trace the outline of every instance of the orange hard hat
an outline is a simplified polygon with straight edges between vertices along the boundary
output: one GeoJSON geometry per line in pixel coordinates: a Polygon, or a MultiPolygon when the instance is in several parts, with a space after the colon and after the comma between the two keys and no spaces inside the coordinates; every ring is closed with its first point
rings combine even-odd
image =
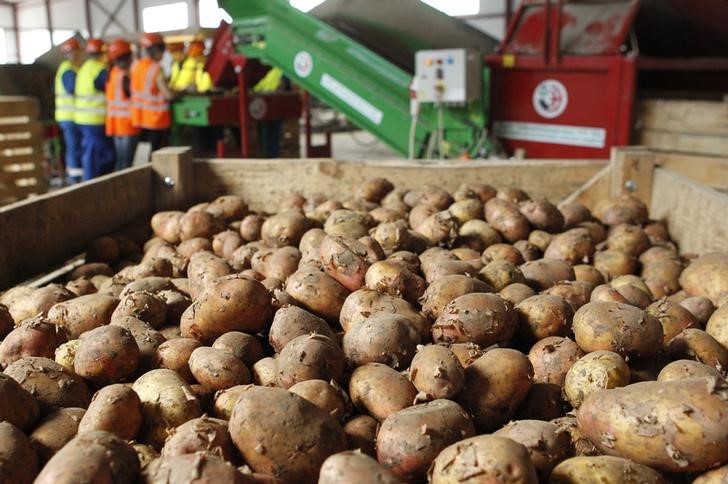
{"type": "Polygon", "coordinates": [[[203,42],[199,40],[195,40],[190,42],[187,48],[187,54],[192,57],[198,56],[203,54],[205,46],[203,42]]]}
{"type": "Polygon", "coordinates": [[[109,60],[113,61],[123,56],[131,53],[131,48],[130,44],[125,40],[120,38],[115,40],[109,45],[108,52],[109,60]]]}
{"type": "Polygon", "coordinates": [[[92,38],[87,41],[85,52],[93,54],[98,54],[102,53],[105,49],[105,43],[100,39],[92,38]]]}
{"type": "Polygon", "coordinates": [[[80,50],[81,48],[79,41],[75,38],[70,38],[64,42],[61,46],[61,48],[62,52],[67,53],[74,51],[80,50]]]}
{"type": "Polygon", "coordinates": [[[164,41],[163,37],[157,33],[145,33],[142,37],[140,43],[143,48],[148,48],[157,45],[163,45],[164,41]]]}
{"type": "Polygon", "coordinates": [[[168,51],[173,52],[180,52],[184,50],[184,44],[181,42],[173,42],[175,43],[170,43],[166,44],[166,47],[168,51]]]}

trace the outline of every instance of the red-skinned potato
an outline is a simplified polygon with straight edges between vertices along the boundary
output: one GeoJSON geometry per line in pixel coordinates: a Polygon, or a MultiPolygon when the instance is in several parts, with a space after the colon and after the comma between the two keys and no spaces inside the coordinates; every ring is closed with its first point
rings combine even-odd
{"type": "Polygon", "coordinates": [[[359,241],[338,236],[331,236],[327,235],[322,240],[319,248],[322,267],[326,273],[351,292],[363,287],[366,272],[372,262],[369,256],[369,250],[359,241]]]}
{"type": "Polygon", "coordinates": [[[582,351],[575,342],[570,339],[565,337],[554,336],[542,339],[533,345],[529,352],[528,357],[534,369],[534,375],[533,379],[534,383],[546,383],[563,386],[567,373],[576,361],[584,355],[582,351]]]}
{"type": "Polygon", "coordinates": [[[0,344],[0,365],[3,369],[18,359],[29,356],[36,356],[50,358],[54,358],[56,349],[66,341],[66,333],[64,329],[49,322],[41,317],[24,321],[6,335],[0,344]]]}
{"type": "Polygon", "coordinates": [[[101,385],[125,381],[135,372],[139,363],[139,348],[131,333],[126,329],[118,326],[106,325],[86,332],[80,336],[74,359],[74,370],[76,374],[88,380],[101,385]]]}
{"type": "Polygon", "coordinates": [[[169,243],[175,244],[180,242],[180,222],[185,213],[180,211],[161,211],[163,212],[158,212],[151,218],[151,226],[153,231],[156,236],[169,243]]]}

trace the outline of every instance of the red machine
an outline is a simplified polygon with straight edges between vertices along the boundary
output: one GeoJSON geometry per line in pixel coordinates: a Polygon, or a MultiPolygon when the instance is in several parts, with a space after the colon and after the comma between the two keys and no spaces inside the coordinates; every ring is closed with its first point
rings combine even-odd
{"type": "Polygon", "coordinates": [[[628,144],[631,138],[635,100],[643,97],[720,98],[728,87],[728,10],[722,0],[640,0],[601,1],[524,0],[510,23],[497,54],[485,57],[491,72],[491,130],[508,152],[523,149],[529,158],[608,158],[610,146],[628,144]]]}

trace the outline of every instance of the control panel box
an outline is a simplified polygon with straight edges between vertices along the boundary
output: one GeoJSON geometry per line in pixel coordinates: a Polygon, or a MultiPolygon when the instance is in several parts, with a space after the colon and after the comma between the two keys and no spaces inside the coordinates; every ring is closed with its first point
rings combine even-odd
{"type": "Polygon", "coordinates": [[[442,49],[438,50],[426,50],[418,51],[415,56],[415,76],[411,87],[420,103],[441,103],[446,104],[465,103],[477,100],[481,97],[482,91],[482,57],[476,49],[442,49]]]}

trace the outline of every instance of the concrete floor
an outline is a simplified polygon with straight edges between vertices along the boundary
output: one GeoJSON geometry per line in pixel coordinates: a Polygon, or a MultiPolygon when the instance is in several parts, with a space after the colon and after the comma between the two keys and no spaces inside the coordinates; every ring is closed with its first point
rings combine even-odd
{"type": "MultiPolygon", "coordinates": [[[[402,159],[405,157],[396,152],[367,132],[363,131],[355,131],[357,132],[334,133],[332,136],[332,157],[341,160],[381,160],[402,159]]],[[[324,139],[324,135],[314,135],[314,145],[323,143],[324,139]]],[[[305,144],[305,140],[302,136],[301,141],[302,151],[305,144]]]]}

